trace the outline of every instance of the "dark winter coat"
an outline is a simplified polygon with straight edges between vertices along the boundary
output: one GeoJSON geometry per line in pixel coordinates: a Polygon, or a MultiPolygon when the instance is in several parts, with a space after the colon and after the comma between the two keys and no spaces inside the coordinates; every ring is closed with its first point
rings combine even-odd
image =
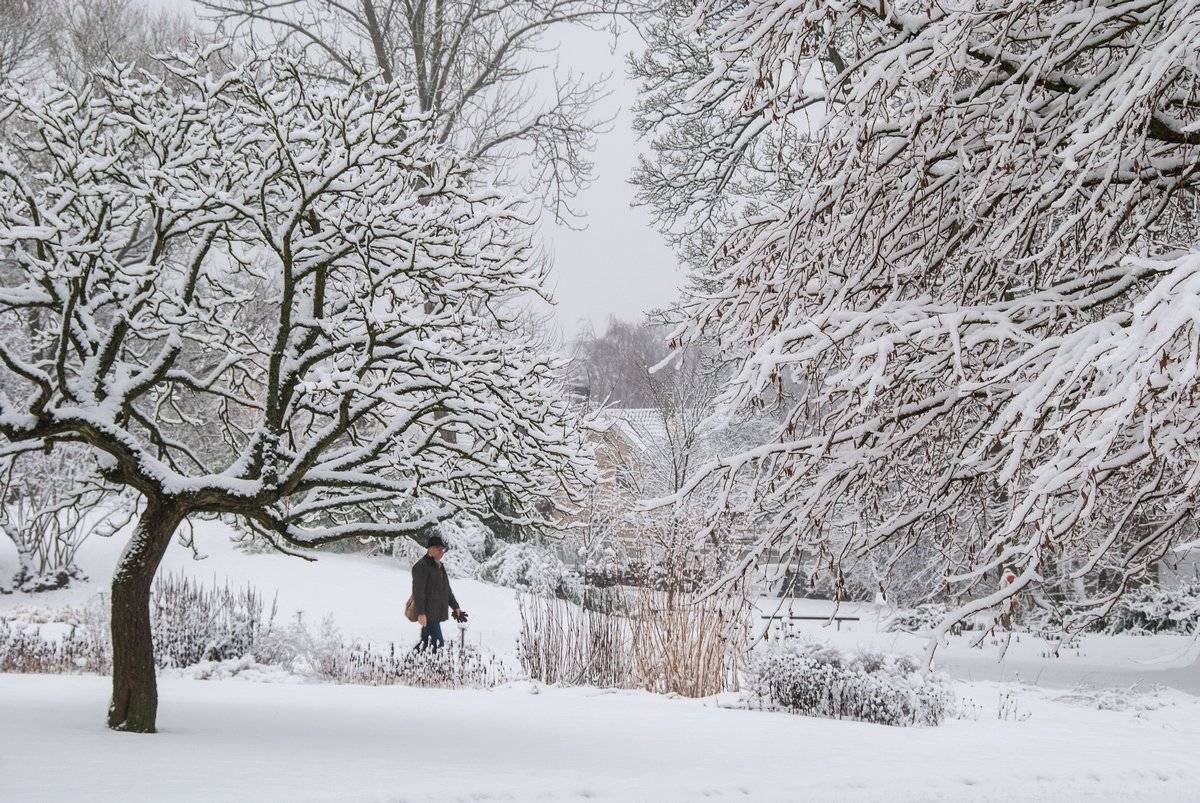
{"type": "Polygon", "coordinates": [[[451,589],[445,567],[426,554],[412,567],[412,596],[417,614],[425,614],[429,621],[442,622],[448,620],[450,610],[459,607],[451,589]]]}

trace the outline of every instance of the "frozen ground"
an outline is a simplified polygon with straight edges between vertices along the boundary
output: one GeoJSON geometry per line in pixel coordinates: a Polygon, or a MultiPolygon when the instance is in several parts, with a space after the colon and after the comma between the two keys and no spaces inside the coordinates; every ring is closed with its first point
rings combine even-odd
{"type": "Polygon", "coordinates": [[[100,724],[108,690],[106,679],[94,677],[0,675],[0,785],[9,800],[115,801],[120,800],[566,800],[955,800],[1195,800],[1200,779],[1194,748],[1200,738],[1200,706],[1193,697],[1169,692],[1160,709],[1140,714],[1082,709],[1054,702],[1041,690],[1018,692],[1018,722],[997,719],[997,697],[1009,687],[974,683],[968,692],[980,702],[978,720],[954,720],[939,728],[905,729],[716,707],[712,702],[671,699],[639,693],[546,689],[532,695],[528,683],[483,692],[163,679],[159,735],[112,734],[100,724]]]}
{"type": "MultiPolygon", "coordinates": [[[[1024,636],[999,664],[995,644],[974,650],[958,638],[939,653],[939,665],[963,680],[955,685],[967,716],[933,729],[902,729],[727,708],[713,700],[693,701],[591,689],[538,689],[525,682],[492,691],[446,691],[163,677],[160,686],[160,735],[111,734],[102,725],[109,684],[105,678],[0,675],[0,800],[518,800],[587,798],[617,800],[1055,800],[1200,800],[1200,766],[1193,757],[1200,735],[1200,698],[1169,689],[1134,698],[1128,710],[1100,710],[1086,700],[1063,701],[1064,689],[1080,682],[1200,689],[1192,638],[1089,637],[1078,654],[1045,658],[1046,643],[1024,636]]],[[[230,547],[226,530],[210,523],[196,533],[203,561],[174,545],[163,568],[277,592],[281,618],[301,610],[314,621],[330,613],[344,633],[381,642],[415,639],[414,628],[400,615],[410,576],[395,560],[324,554],[315,564],[273,555],[245,555],[230,547]]],[[[514,594],[489,584],[457,580],[456,593],[472,614],[471,639],[500,654],[512,653],[518,622],[514,594]]],[[[0,606],[79,604],[104,589],[122,543],[94,538],[80,558],[94,580],[62,593],[0,596],[0,606]]],[[[864,645],[915,653],[925,647],[921,637],[878,633],[870,605],[840,631],[813,621],[799,627],[813,636],[847,646],[864,645]]],[[[828,613],[829,602],[795,602],[799,613],[828,613]]],[[[12,557],[0,551],[0,572],[9,572],[12,557]]]]}

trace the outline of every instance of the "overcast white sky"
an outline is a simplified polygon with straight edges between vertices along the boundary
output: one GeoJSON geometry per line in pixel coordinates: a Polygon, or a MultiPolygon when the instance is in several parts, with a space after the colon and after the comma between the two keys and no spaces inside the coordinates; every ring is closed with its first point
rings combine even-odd
{"type": "Polygon", "coordinates": [[[636,97],[636,85],[625,76],[624,52],[641,44],[634,33],[625,35],[619,43],[622,50],[611,53],[612,36],[575,30],[565,33],[559,56],[563,63],[596,75],[611,73],[611,94],[602,113],[619,112],[610,132],[599,136],[595,157],[597,180],[578,199],[574,207],[587,214],[585,231],[571,231],[562,227],[547,226],[545,233],[555,259],[554,291],[558,301],[557,318],[565,335],[574,334],[580,323],[590,321],[600,330],[610,314],[634,320],[650,308],[667,304],[683,281],[674,256],[651,225],[645,209],[631,208],[634,192],[628,181],[642,147],[631,127],[632,107],[636,97]]]}
{"type": "MultiPolygon", "coordinates": [[[[610,73],[611,95],[597,112],[603,117],[618,113],[610,132],[600,135],[594,156],[596,181],[575,200],[572,207],[586,215],[583,230],[575,231],[546,220],[541,228],[546,247],[555,262],[550,286],[556,301],[554,315],[563,336],[569,338],[589,323],[601,331],[610,315],[636,320],[649,309],[670,303],[683,278],[673,255],[650,224],[645,210],[631,208],[634,192],[628,181],[642,147],[631,128],[631,110],[636,97],[636,85],[625,76],[624,54],[641,44],[635,33],[623,35],[614,53],[612,35],[576,29],[565,29],[560,32],[561,45],[555,57],[559,68],[597,77],[610,73]]],[[[194,8],[188,0],[147,0],[151,5],[178,9],[192,14],[194,8]]]]}

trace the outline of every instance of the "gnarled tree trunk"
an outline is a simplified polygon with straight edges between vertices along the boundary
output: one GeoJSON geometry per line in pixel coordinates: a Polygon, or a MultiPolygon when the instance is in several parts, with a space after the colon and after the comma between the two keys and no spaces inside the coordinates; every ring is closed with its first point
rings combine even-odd
{"type": "Polygon", "coordinates": [[[149,733],[156,732],[157,690],[149,610],[150,588],[162,557],[183,515],[179,509],[166,500],[149,498],[134,535],[124,552],[114,574],[112,585],[112,614],[113,692],[108,714],[108,727],[118,730],[149,733]]]}

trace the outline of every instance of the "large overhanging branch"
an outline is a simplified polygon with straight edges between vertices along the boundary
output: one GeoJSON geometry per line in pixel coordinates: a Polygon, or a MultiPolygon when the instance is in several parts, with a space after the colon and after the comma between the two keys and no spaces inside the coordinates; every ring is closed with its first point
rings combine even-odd
{"type": "MultiPolygon", "coordinates": [[[[647,57],[643,71],[670,113],[642,109],[660,158],[642,173],[644,192],[671,225],[722,226],[700,267],[679,342],[712,341],[735,361],[734,379],[719,400],[726,419],[779,398],[789,402],[773,440],[697,467],[683,494],[720,480],[712,515],[755,517],[763,534],[727,581],[736,583],[766,555],[808,556],[838,584],[855,560],[899,569],[917,559],[929,593],[963,597],[957,617],[991,609],[1016,594],[1042,594],[1078,579],[1128,587],[1194,526],[1200,346],[1200,232],[1194,212],[1200,162],[1200,76],[1195,69],[1200,10],[1183,0],[974,4],[806,1],[705,7],[693,18],[696,40],[677,45],[663,65],[647,57]],[[1018,581],[998,591],[992,584],[1001,567],[1013,569],[1018,581]],[[788,180],[771,185],[754,178],[771,169],[788,180]],[[763,198],[738,195],[755,187],[771,187],[763,198]]],[[[1103,610],[1120,588],[1073,598],[1079,609],[1103,610]]]]}

